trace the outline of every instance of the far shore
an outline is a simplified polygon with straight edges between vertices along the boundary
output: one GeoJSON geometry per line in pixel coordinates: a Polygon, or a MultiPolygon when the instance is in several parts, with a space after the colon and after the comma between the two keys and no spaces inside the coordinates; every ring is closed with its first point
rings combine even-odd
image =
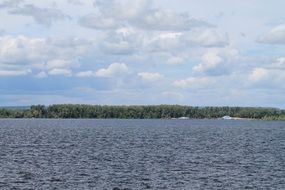
{"type": "Polygon", "coordinates": [[[66,119],[70,118],[77,119],[81,118],[92,119],[213,119],[236,120],[285,120],[285,111],[277,108],[249,107],[226,107],[228,106],[220,107],[204,107],[176,105],[136,105],[128,106],[96,105],[74,104],[57,104],[48,106],[42,105],[33,105],[29,107],[8,107],[0,108],[0,118],[59,118],[66,119]]]}

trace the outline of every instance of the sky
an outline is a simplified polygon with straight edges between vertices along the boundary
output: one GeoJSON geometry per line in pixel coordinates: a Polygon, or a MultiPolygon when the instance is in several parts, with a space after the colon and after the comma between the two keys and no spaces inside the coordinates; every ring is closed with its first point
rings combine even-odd
{"type": "Polygon", "coordinates": [[[0,0],[0,106],[19,106],[37,104],[47,105],[68,103],[79,104],[126,105],[175,104],[197,106],[248,106],[285,108],[285,0],[241,0],[237,1],[221,0],[69,0],[0,0]]]}

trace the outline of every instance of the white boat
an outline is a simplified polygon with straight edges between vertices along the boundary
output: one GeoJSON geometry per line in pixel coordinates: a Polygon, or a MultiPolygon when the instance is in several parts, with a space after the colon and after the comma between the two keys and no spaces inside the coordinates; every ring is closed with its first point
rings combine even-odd
{"type": "Polygon", "coordinates": [[[222,119],[227,120],[232,120],[232,117],[228,116],[224,116],[223,118],[222,116],[222,119]]]}
{"type": "Polygon", "coordinates": [[[180,117],[177,119],[183,119],[181,120],[189,119],[189,117],[180,117]]]}

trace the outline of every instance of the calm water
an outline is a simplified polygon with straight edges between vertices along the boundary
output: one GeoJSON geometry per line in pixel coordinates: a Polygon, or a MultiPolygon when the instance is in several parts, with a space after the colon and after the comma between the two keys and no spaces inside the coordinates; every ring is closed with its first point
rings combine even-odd
{"type": "Polygon", "coordinates": [[[100,190],[125,189],[204,189],[285,189],[285,122],[243,121],[203,120],[5,120],[1,119],[0,124],[0,189],[96,189],[100,190]]]}

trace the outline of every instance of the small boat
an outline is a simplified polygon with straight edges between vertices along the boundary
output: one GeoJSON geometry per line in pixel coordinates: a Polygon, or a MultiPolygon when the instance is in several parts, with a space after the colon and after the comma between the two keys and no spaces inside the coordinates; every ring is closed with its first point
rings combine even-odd
{"type": "Polygon", "coordinates": [[[223,118],[222,116],[222,119],[227,120],[232,120],[232,117],[228,116],[224,116],[223,118]]]}
{"type": "Polygon", "coordinates": [[[181,120],[189,119],[189,117],[180,117],[177,119],[183,119],[181,120]]]}

